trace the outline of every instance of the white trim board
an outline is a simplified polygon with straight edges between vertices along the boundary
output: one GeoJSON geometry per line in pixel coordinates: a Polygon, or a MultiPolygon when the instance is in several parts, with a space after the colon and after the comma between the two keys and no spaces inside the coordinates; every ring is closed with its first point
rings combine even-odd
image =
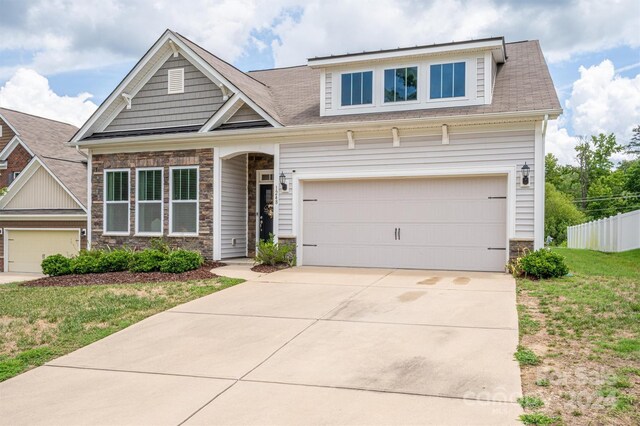
{"type": "Polygon", "coordinates": [[[18,145],[22,145],[24,149],[28,152],[31,157],[35,157],[35,155],[27,145],[16,135],[10,141],[0,152],[0,161],[6,161],[9,156],[18,145]]]}
{"type": "Polygon", "coordinates": [[[507,203],[506,238],[505,265],[509,257],[509,241],[515,237],[516,189],[516,166],[491,167],[454,168],[419,170],[391,170],[385,171],[373,170],[369,171],[347,172],[303,173],[293,173],[292,226],[294,236],[297,240],[296,256],[299,267],[304,265],[303,252],[303,210],[302,201],[304,197],[304,181],[375,179],[430,177],[444,177],[496,175],[505,175],[507,182],[507,203]]]}

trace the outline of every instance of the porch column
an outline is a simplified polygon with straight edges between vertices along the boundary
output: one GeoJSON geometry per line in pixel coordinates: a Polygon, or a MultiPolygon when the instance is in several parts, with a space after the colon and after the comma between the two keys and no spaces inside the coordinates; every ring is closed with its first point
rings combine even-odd
{"type": "Polygon", "coordinates": [[[219,148],[214,148],[213,151],[213,201],[213,260],[221,260],[221,232],[222,228],[221,217],[221,213],[222,175],[222,166],[219,148]]]}

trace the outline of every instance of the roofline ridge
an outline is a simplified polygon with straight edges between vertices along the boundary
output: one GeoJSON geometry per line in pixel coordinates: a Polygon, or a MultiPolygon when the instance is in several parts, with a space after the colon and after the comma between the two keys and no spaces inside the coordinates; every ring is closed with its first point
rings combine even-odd
{"type": "Polygon", "coordinates": [[[30,116],[35,118],[54,122],[70,126],[75,128],[78,129],[76,126],[70,123],[64,122],[60,120],[53,119],[36,115],[32,113],[28,113],[26,112],[13,109],[12,108],[0,107],[0,110],[5,110],[21,114],[30,116]]]}
{"type": "Polygon", "coordinates": [[[248,73],[241,70],[234,65],[211,52],[199,44],[188,38],[180,33],[169,30],[173,33],[187,40],[191,43],[223,62],[244,75],[260,84],[265,87],[270,88],[267,85],[248,74],[248,73]]]}
{"type": "Polygon", "coordinates": [[[247,71],[247,73],[256,72],[272,71],[285,69],[298,68],[308,68],[308,64],[301,64],[299,65],[295,65],[279,67],[268,68],[251,70],[247,71]]]}

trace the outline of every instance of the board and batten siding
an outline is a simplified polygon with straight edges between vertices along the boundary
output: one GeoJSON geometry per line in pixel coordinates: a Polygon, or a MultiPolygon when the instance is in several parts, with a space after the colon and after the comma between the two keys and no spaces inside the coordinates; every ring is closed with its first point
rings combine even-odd
{"type": "Polygon", "coordinates": [[[184,126],[204,124],[221,106],[224,102],[221,90],[207,77],[185,58],[179,55],[178,57],[170,57],[132,99],[131,108],[122,110],[103,131],[117,131],[184,126]],[[168,94],[168,71],[175,68],[184,68],[184,93],[168,94]]]}
{"type": "Polygon", "coordinates": [[[246,214],[247,210],[247,155],[241,155],[227,160],[222,160],[221,181],[221,258],[227,258],[242,257],[246,256],[247,226],[246,214]],[[232,242],[235,238],[235,244],[232,242]]]}
{"type": "Polygon", "coordinates": [[[265,119],[256,112],[249,106],[247,104],[243,104],[225,123],[231,123],[253,121],[260,121],[265,119]]]}
{"type": "Polygon", "coordinates": [[[7,204],[4,208],[5,210],[18,209],[77,209],[82,208],[69,194],[50,174],[45,168],[39,167],[36,171],[16,194],[7,204]]]}
{"type": "MultiPolygon", "coordinates": [[[[519,170],[525,162],[531,167],[531,186],[524,188],[516,186],[515,238],[534,238],[534,129],[529,130],[496,131],[480,133],[451,133],[449,145],[443,145],[441,135],[412,137],[402,137],[400,147],[392,147],[392,139],[358,140],[356,135],[355,149],[348,149],[346,140],[317,143],[280,144],[280,170],[289,175],[295,170],[296,174],[370,171],[374,170],[378,172],[404,170],[439,170],[451,168],[494,167],[515,166],[519,170]]],[[[294,235],[292,211],[292,193],[280,193],[279,208],[279,235],[294,235]]]]}

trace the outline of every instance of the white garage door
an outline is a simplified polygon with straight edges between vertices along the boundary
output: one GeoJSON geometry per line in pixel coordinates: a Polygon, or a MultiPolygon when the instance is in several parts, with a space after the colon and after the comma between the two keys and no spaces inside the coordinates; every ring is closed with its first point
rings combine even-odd
{"type": "Polygon", "coordinates": [[[7,248],[8,252],[4,252],[8,257],[7,267],[9,272],[28,272],[41,273],[41,263],[44,258],[53,254],[74,255],[78,253],[80,245],[79,238],[79,230],[7,230],[7,248]]]}
{"type": "Polygon", "coordinates": [[[507,184],[505,176],[484,176],[452,178],[420,178],[368,180],[310,181],[303,184],[303,261],[304,265],[409,268],[455,270],[504,271],[506,252],[506,206],[507,184]]]}

